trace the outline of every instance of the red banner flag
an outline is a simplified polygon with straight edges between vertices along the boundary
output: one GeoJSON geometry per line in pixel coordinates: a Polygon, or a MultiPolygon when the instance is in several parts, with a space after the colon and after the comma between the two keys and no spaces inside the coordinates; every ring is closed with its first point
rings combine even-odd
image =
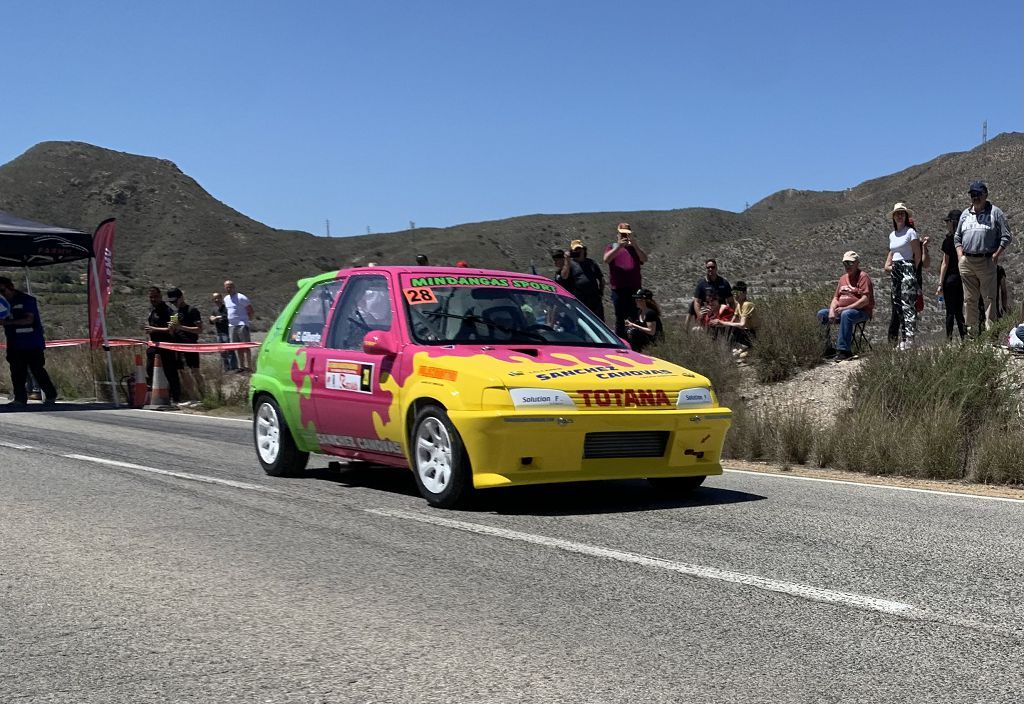
{"type": "Polygon", "coordinates": [[[105,316],[112,288],[112,278],[113,270],[112,263],[115,226],[115,219],[104,220],[97,228],[93,237],[94,266],[89,267],[89,334],[91,347],[96,350],[103,344],[103,330],[99,313],[101,305],[105,316]],[[98,285],[93,279],[94,272],[98,277],[98,285]]]}

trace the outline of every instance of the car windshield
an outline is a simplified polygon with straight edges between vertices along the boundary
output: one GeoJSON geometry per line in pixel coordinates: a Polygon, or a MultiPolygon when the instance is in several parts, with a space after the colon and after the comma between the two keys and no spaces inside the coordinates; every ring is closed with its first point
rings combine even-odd
{"type": "Polygon", "coordinates": [[[468,343],[619,347],[624,345],[610,330],[575,298],[543,291],[461,286],[406,290],[405,301],[413,337],[418,343],[432,345],[468,343]]]}

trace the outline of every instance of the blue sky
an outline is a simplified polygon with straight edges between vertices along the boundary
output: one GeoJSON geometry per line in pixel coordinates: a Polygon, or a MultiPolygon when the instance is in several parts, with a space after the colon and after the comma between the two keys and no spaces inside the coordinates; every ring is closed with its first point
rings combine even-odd
{"type": "Polygon", "coordinates": [[[1024,20],[1021,0],[978,3],[926,2],[603,2],[518,1],[354,2],[51,2],[5,4],[4,57],[0,69],[7,104],[0,114],[0,164],[44,140],[78,140],[117,150],[169,159],[225,203],[271,226],[323,234],[327,218],[334,236],[400,230],[409,226],[441,226],[536,213],[713,207],[736,211],[782,188],[837,190],[979,143],[984,119],[990,135],[1024,129],[1024,20]]]}

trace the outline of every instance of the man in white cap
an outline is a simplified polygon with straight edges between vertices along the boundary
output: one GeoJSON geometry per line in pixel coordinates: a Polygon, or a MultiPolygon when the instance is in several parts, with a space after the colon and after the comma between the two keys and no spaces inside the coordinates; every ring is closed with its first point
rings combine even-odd
{"type": "Polygon", "coordinates": [[[985,316],[988,321],[997,320],[998,282],[998,266],[1000,258],[1012,241],[1012,235],[1003,211],[989,202],[987,185],[982,181],[974,181],[969,186],[969,193],[972,203],[971,207],[963,211],[953,235],[953,241],[959,260],[958,264],[964,291],[964,309],[968,331],[975,330],[980,334],[983,326],[979,322],[979,295],[986,303],[985,316]]]}
{"type": "Polygon", "coordinates": [[[854,328],[858,323],[868,320],[872,317],[874,305],[873,285],[869,275],[859,269],[859,255],[854,251],[846,251],[842,260],[845,272],[840,278],[834,295],[828,308],[820,310],[817,315],[823,326],[826,326],[826,337],[831,343],[831,325],[838,322],[839,330],[834,350],[830,344],[825,352],[828,356],[834,351],[839,361],[853,357],[852,347],[854,328]]]}

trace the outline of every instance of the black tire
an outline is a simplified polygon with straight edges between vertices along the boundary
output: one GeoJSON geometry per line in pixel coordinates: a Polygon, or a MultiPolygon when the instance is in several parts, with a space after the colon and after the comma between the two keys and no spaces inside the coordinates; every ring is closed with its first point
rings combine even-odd
{"type": "Polygon", "coordinates": [[[661,493],[669,494],[675,496],[687,496],[693,494],[702,484],[707,476],[688,476],[686,477],[666,477],[648,478],[648,482],[661,493]]]}
{"type": "Polygon", "coordinates": [[[257,457],[266,474],[278,477],[297,476],[303,472],[309,459],[309,453],[298,450],[290,430],[278,405],[274,399],[268,396],[262,396],[257,399],[254,409],[253,424],[253,436],[257,457]]]}
{"type": "Polygon", "coordinates": [[[473,494],[472,475],[469,459],[460,435],[443,408],[433,405],[422,407],[415,416],[410,437],[411,468],[419,491],[429,504],[436,507],[450,509],[466,503],[473,494]]]}

